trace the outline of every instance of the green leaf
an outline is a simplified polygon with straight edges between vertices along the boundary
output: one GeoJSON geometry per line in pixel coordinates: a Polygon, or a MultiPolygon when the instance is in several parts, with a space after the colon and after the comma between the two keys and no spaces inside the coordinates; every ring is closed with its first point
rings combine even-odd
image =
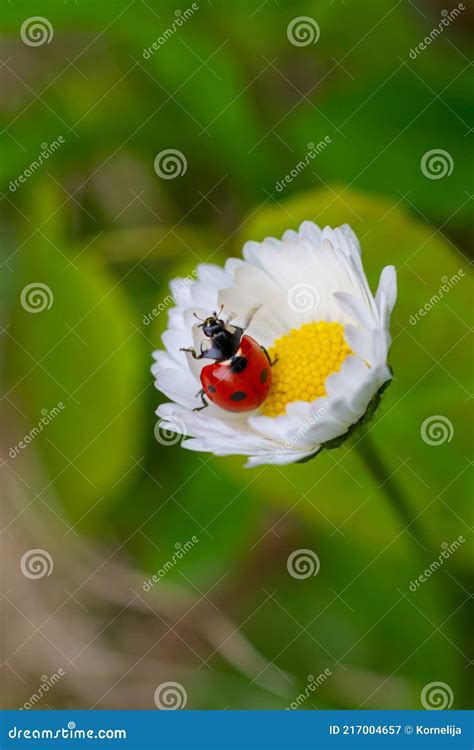
{"type": "Polygon", "coordinates": [[[221,245],[224,240],[217,232],[210,230],[204,230],[200,227],[184,224],[176,227],[169,226],[130,228],[113,232],[107,232],[97,237],[92,244],[93,253],[98,255],[113,263],[124,263],[152,261],[158,260],[162,263],[176,262],[176,258],[182,257],[194,260],[196,264],[200,262],[200,257],[211,253],[214,248],[221,245]]]}
{"type": "MultiPolygon", "coordinates": [[[[163,144],[163,148],[172,146],[182,148],[188,160],[188,180],[200,173],[204,178],[204,186],[209,179],[213,188],[217,183],[227,190],[224,180],[227,176],[243,194],[256,200],[262,197],[259,176],[264,173],[271,158],[271,151],[265,140],[266,130],[259,115],[256,103],[250,96],[242,96],[247,87],[247,75],[236,50],[224,39],[220,40],[205,32],[197,17],[190,20],[181,39],[172,39],[140,64],[145,72],[159,83],[158,90],[161,97],[169,91],[176,92],[168,108],[179,118],[180,126],[174,136],[174,143],[163,144]]],[[[153,41],[145,29],[141,29],[139,39],[153,41]]],[[[174,20],[171,14],[169,25],[174,20]]]]}
{"type": "MultiPolygon", "coordinates": [[[[113,489],[121,482],[120,489],[125,486],[140,450],[143,393],[146,386],[147,361],[135,311],[116,280],[92,257],[70,255],[59,233],[52,230],[53,221],[37,221],[42,230],[24,241],[16,280],[17,292],[13,299],[12,320],[7,332],[10,389],[9,396],[25,416],[18,428],[25,435],[38,424],[45,413],[57,408],[60,412],[43,427],[33,443],[43,456],[52,488],[57,491],[72,517],[82,517],[106,492],[113,496],[113,489]],[[36,309],[34,293],[39,284],[43,285],[36,297],[36,309]]],[[[44,191],[39,194],[35,212],[48,216],[54,212],[46,210],[44,191]]]]}
{"type": "MultiPolygon", "coordinates": [[[[325,132],[331,136],[331,143],[314,161],[303,179],[310,183],[320,173],[326,182],[339,181],[393,195],[397,201],[403,196],[422,213],[441,218],[448,216],[451,224],[465,224],[470,214],[470,202],[465,190],[472,182],[466,148],[466,139],[470,125],[469,70],[457,71],[457,89],[449,87],[437,100],[429,80],[425,82],[414,62],[407,67],[403,67],[384,83],[377,78],[365,80],[355,87],[352,81],[333,92],[325,102],[324,113],[328,120],[325,132]]],[[[300,142],[306,143],[314,128],[314,121],[306,116],[291,125],[300,142]]]]}

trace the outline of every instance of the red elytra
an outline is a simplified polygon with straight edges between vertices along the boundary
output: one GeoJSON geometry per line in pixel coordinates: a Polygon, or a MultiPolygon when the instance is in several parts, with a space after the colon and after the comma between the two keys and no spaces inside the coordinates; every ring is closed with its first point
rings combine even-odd
{"type": "Polygon", "coordinates": [[[270,390],[272,378],[272,368],[266,352],[252,337],[245,335],[241,339],[239,348],[229,359],[206,365],[202,370],[200,376],[201,382],[205,396],[214,404],[223,409],[233,412],[245,412],[258,408],[266,399],[270,390]]]}

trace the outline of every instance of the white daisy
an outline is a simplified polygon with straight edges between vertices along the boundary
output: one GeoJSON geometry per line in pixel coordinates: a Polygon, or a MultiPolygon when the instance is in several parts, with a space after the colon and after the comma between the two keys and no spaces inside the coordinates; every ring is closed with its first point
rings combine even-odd
{"type": "Polygon", "coordinates": [[[191,450],[211,452],[219,456],[237,454],[249,456],[247,466],[291,463],[311,457],[327,444],[343,436],[363,417],[384,384],[392,378],[387,359],[391,340],[389,332],[390,315],[396,300],[396,275],[393,265],[383,268],[375,297],[371,294],[362,264],[358,240],[348,225],[321,229],[312,222],[304,222],[298,232],[287,230],[280,241],[269,237],[262,242],[246,242],[243,251],[244,260],[230,258],[223,267],[207,264],[199,265],[197,280],[190,282],[177,279],[170,284],[176,306],[170,310],[168,328],[162,338],[166,351],[156,350],[152,368],[157,388],[171,400],[157,409],[163,431],[186,436],[182,446],[191,450]],[[193,411],[202,402],[195,396],[201,387],[200,371],[210,360],[195,360],[190,353],[179,350],[193,346],[198,351],[209,344],[195,316],[204,319],[222,306],[232,324],[243,326],[251,311],[258,306],[246,333],[267,349],[272,359],[278,359],[273,366],[270,392],[261,406],[251,412],[233,413],[212,404],[201,411],[193,411]]]}

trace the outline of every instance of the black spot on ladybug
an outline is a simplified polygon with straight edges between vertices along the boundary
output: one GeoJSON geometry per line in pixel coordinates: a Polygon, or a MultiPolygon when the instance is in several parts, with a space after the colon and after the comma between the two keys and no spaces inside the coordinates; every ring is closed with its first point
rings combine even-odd
{"type": "Polygon", "coordinates": [[[214,393],[216,392],[216,388],[214,386],[210,385],[208,385],[207,389],[210,393],[214,393]]]}
{"type": "Polygon", "coordinates": [[[247,396],[246,392],[240,391],[235,391],[230,397],[232,401],[239,401],[244,400],[247,396]]]}
{"type": "Polygon", "coordinates": [[[267,368],[263,368],[260,374],[260,379],[262,383],[265,383],[268,377],[268,370],[267,368]]]}
{"type": "Polygon", "coordinates": [[[231,360],[230,364],[230,368],[232,373],[239,373],[245,370],[247,366],[248,362],[247,358],[244,356],[234,356],[231,360]]]}

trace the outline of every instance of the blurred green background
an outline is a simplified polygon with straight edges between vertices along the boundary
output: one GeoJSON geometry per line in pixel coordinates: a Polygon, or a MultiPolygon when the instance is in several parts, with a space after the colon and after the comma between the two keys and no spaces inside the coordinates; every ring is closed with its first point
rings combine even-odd
{"type": "Polygon", "coordinates": [[[185,686],[188,708],[285,708],[304,693],[300,708],[419,708],[422,687],[437,680],[449,685],[456,709],[468,704],[467,593],[472,498],[469,456],[473,438],[467,415],[472,372],[470,258],[472,72],[468,54],[473,17],[466,9],[420,54],[409,55],[443,18],[443,2],[281,2],[204,2],[177,27],[187,7],[159,1],[32,3],[22,0],[2,9],[0,122],[2,366],[2,447],[4,486],[5,612],[11,628],[3,643],[3,705],[20,707],[60,666],[66,675],[34,707],[153,708],[155,686],[172,679],[185,686]],[[219,459],[160,444],[155,438],[155,410],[162,397],[154,388],[149,368],[167,321],[168,279],[193,273],[198,262],[220,262],[240,252],[244,240],[276,235],[306,219],[335,226],[348,222],[360,239],[372,289],[384,264],[397,265],[400,296],[393,316],[392,384],[368,430],[395,482],[432,542],[425,552],[402,527],[379,481],[367,471],[355,440],[304,465],[243,470],[241,457],[219,459]],[[30,548],[47,549],[54,561],[54,572],[38,581],[19,576],[19,558],[30,548]],[[322,564],[318,576],[295,581],[285,567],[290,552],[301,547],[316,551],[322,564]],[[319,40],[301,47],[291,43],[286,31],[294,16],[308,16],[319,24],[319,40]],[[39,13],[51,23],[53,38],[37,47],[21,41],[22,22],[39,13]],[[165,149],[180,150],[188,166],[182,175],[164,180],[154,169],[155,156],[165,149]],[[33,314],[20,303],[23,288],[37,282],[48,285],[54,299],[49,309],[33,314]],[[452,439],[434,447],[421,440],[421,423],[439,414],[453,425],[452,439]],[[467,541],[414,593],[408,586],[460,534],[467,541]],[[423,156],[432,149],[447,151],[453,171],[435,180],[420,169],[423,156]],[[199,540],[150,592],[141,586],[193,535],[199,540]],[[11,451],[60,402],[65,407],[24,450],[11,451]],[[326,136],[328,145],[282,189],[276,186],[326,136]],[[61,145],[23,181],[16,183],[48,143],[61,145]],[[437,293],[438,301],[414,324],[409,321],[437,293]],[[332,674],[313,691],[306,686],[326,669],[332,674]],[[440,295],[440,286],[462,270],[461,280],[440,295]],[[173,29],[150,56],[142,52],[173,29]]]}

